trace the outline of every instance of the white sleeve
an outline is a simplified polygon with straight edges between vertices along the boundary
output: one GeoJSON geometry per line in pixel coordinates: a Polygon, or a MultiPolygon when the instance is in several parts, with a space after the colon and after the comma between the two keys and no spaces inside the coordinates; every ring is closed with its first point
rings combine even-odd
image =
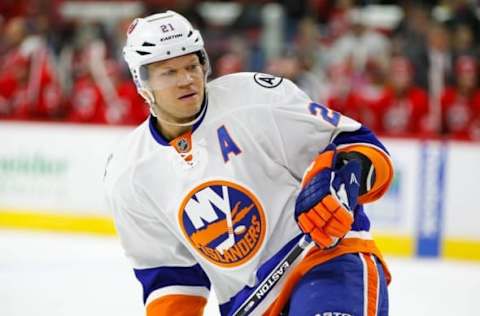
{"type": "Polygon", "coordinates": [[[361,124],[348,117],[342,115],[329,109],[321,104],[311,101],[309,97],[293,83],[288,80],[283,80],[282,84],[277,89],[284,89],[278,94],[282,97],[271,102],[271,111],[273,118],[275,131],[271,131],[278,140],[282,156],[287,168],[299,179],[301,179],[305,170],[317,154],[323,150],[336,136],[342,132],[349,132],[361,129],[361,124]]]}
{"type": "Polygon", "coordinates": [[[171,232],[161,219],[148,213],[147,208],[142,204],[134,191],[131,179],[119,179],[108,195],[109,203],[114,215],[115,223],[121,242],[127,256],[132,263],[137,278],[142,285],[144,292],[144,300],[146,304],[162,296],[173,294],[179,294],[208,297],[210,285],[208,278],[202,269],[185,247],[171,232]]]}

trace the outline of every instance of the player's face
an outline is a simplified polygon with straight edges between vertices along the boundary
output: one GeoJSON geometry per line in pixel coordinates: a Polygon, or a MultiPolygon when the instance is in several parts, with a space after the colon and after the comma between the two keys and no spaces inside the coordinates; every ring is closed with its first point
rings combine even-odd
{"type": "Polygon", "coordinates": [[[154,106],[157,113],[164,119],[180,123],[189,121],[200,111],[204,96],[205,80],[204,71],[197,54],[191,54],[182,56],[159,62],[148,65],[149,80],[148,83],[153,92],[156,103],[154,106]]]}

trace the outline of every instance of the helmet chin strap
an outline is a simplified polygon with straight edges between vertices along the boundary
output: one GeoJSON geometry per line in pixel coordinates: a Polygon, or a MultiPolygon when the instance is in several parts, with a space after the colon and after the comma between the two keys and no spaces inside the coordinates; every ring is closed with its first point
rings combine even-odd
{"type": "MultiPolygon", "coordinates": [[[[150,91],[146,89],[142,89],[141,93],[140,93],[146,100],[149,105],[150,112],[156,119],[162,123],[174,126],[180,127],[191,126],[198,122],[202,117],[204,113],[206,110],[206,105],[205,107],[202,103],[202,107],[201,110],[193,120],[184,123],[180,123],[164,119],[157,112],[154,106],[156,103],[153,93],[150,91]]],[[[204,98],[206,98],[206,94],[204,94],[204,98]]]]}

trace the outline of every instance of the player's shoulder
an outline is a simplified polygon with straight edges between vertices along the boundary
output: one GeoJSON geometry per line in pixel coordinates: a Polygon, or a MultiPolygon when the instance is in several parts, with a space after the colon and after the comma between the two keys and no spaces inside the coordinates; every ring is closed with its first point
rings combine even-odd
{"type": "Polygon", "coordinates": [[[150,139],[148,133],[149,124],[147,120],[117,141],[117,142],[113,147],[107,159],[104,176],[105,185],[112,188],[120,178],[125,178],[129,176],[143,159],[148,155],[150,146],[149,147],[150,139]]]}
{"type": "Polygon", "coordinates": [[[285,79],[284,78],[275,76],[270,74],[255,72],[239,72],[222,76],[215,79],[208,83],[210,86],[233,87],[238,87],[240,86],[248,88],[260,88],[273,89],[278,87],[282,84],[285,79]]]}
{"type": "Polygon", "coordinates": [[[229,94],[231,97],[238,96],[242,98],[255,97],[257,98],[262,96],[271,97],[279,97],[285,93],[285,89],[292,88],[293,83],[289,80],[282,77],[278,77],[270,74],[256,72],[241,72],[226,75],[218,78],[208,83],[209,93],[220,94],[229,94]]]}
{"type": "Polygon", "coordinates": [[[298,95],[299,90],[294,83],[287,79],[264,73],[245,72],[241,72],[223,76],[209,82],[207,88],[209,101],[221,114],[225,111],[231,112],[239,109],[248,110],[248,109],[257,110],[265,109],[277,106],[288,101],[293,95],[298,95]]]}

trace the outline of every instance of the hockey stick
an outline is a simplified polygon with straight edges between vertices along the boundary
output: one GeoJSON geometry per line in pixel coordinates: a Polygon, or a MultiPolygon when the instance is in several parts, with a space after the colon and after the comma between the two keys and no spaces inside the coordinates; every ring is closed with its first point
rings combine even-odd
{"type": "Polygon", "coordinates": [[[304,235],[297,244],[280,263],[279,262],[266,278],[258,285],[254,291],[232,315],[233,316],[246,316],[257,306],[276,284],[280,281],[292,264],[311,243],[311,239],[309,235],[304,235]]]}

